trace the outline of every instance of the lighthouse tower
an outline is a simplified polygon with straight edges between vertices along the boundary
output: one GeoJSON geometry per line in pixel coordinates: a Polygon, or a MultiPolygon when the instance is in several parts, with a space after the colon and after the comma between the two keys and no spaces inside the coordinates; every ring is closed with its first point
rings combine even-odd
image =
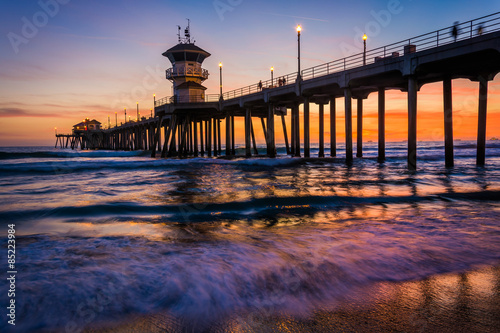
{"type": "Polygon", "coordinates": [[[166,70],[166,78],[173,83],[174,96],[172,98],[171,102],[176,103],[193,103],[205,101],[205,90],[208,89],[201,84],[208,78],[209,74],[207,70],[202,68],[202,64],[205,58],[209,57],[210,53],[194,45],[195,40],[191,41],[190,27],[188,19],[188,25],[184,31],[184,38],[181,38],[181,27],[178,25],[178,44],[164,52],[162,55],[168,58],[172,64],[172,68],[166,70]]]}

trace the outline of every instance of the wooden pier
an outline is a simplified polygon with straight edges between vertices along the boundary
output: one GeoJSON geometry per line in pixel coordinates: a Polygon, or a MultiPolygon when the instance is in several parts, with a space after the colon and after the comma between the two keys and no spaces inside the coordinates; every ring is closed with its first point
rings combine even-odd
{"type": "Polygon", "coordinates": [[[235,155],[235,132],[234,123],[236,117],[244,119],[245,156],[249,157],[257,154],[254,126],[259,123],[263,127],[268,157],[276,157],[275,132],[275,117],[281,118],[287,155],[310,157],[310,103],[319,104],[319,157],[325,157],[324,122],[325,106],[329,105],[331,141],[331,157],[337,156],[336,123],[336,99],[343,99],[345,107],[346,163],[353,162],[352,112],[352,99],[357,101],[357,144],[356,157],[362,157],[363,100],[374,92],[378,92],[378,161],[385,161],[385,110],[386,106],[385,91],[398,90],[407,94],[408,106],[408,169],[417,169],[417,106],[418,92],[423,85],[435,82],[443,82],[445,146],[445,163],[447,167],[453,166],[452,79],[464,78],[478,83],[478,101],[477,165],[485,165],[485,152],[488,84],[500,70],[500,12],[460,24],[456,40],[450,33],[452,27],[446,28],[331,62],[282,76],[285,83],[277,86],[276,79],[254,84],[218,95],[205,95],[201,82],[208,77],[208,73],[201,69],[201,63],[208,53],[189,43],[179,44],[163,54],[172,61],[179,49],[188,47],[189,52],[196,53],[201,60],[190,73],[186,67],[180,68],[179,62],[167,71],[167,78],[175,83],[176,96],[156,100],[154,117],[124,124],[102,131],[102,139],[98,144],[100,149],[140,150],[150,150],[154,158],[159,151],[161,157],[174,157],[235,155]],[[221,145],[221,122],[225,122],[225,150],[221,145]],[[289,112],[291,119],[290,139],[285,120],[289,112]],[[303,122],[299,117],[299,107],[303,105],[303,122]],[[300,139],[300,126],[303,126],[304,140],[300,139]]]}

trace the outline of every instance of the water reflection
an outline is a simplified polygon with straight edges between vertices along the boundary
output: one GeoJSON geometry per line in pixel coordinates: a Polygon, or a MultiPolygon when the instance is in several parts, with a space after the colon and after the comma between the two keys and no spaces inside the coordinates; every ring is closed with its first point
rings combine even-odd
{"type": "Polygon", "coordinates": [[[249,332],[253,331],[292,332],[304,331],[327,332],[347,331],[356,332],[490,332],[496,332],[500,324],[500,314],[498,306],[500,302],[500,293],[497,285],[491,284],[483,287],[482,294],[470,287],[472,283],[484,281],[500,281],[500,268],[493,267],[467,273],[438,275],[421,281],[401,283],[382,283],[363,290],[365,297],[357,292],[358,299],[350,298],[331,311],[320,310],[304,318],[284,315],[270,315],[262,310],[234,317],[225,322],[214,326],[213,332],[249,332]]]}

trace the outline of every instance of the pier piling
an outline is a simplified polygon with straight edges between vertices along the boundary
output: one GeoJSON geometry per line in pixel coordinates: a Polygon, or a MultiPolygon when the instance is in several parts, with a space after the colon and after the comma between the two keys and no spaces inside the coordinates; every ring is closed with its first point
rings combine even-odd
{"type": "Polygon", "coordinates": [[[478,115],[478,120],[477,143],[477,157],[476,164],[479,166],[484,166],[485,162],[485,151],[486,131],[487,105],[488,81],[484,76],[479,76],[479,92],[478,115]]]}
{"type": "Polygon", "coordinates": [[[345,141],[346,159],[346,163],[350,164],[353,160],[353,153],[352,130],[352,94],[350,88],[344,88],[345,110],[345,137],[346,135],[345,141]]]}
{"type": "Polygon", "coordinates": [[[361,158],[363,155],[362,151],[363,139],[363,99],[358,97],[357,102],[357,150],[356,157],[361,158]]]}
{"type": "Polygon", "coordinates": [[[453,140],[453,129],[452,106],[452,82],[451,77],[446,77],[443,81],[443,94],[444,116],[444,133],[445,155],[445,167],[453,167],[454,163],[453,140]]]}

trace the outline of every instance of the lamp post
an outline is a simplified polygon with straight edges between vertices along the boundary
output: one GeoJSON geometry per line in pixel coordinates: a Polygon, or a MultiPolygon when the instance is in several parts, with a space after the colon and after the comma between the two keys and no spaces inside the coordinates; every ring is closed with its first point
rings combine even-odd
{"type": "MultiPolygon", "coordinates": [[[[155,108],[156,104],[156,97],[155,96],[157,95],[153,94],[154,99],[153,108],[155,108]]],[[[151,112],[151,116],[152,118],[152,114],[151,112]]]]}
{"type": "Polygon", "coordinates": [[[108,116],[108,130],[111,126],[110,125],[110,116],[108,116]]]}
{"type": "Polygon", "coordinates": [[[296,29],[297,30],[298,38],[298,73],[297,80],[300,80],[301,78],[301,73],[300,56],[300,43],[301,27],[299,24],[296,29]]]}
{"type": "Polygon", "coordinates": [[[125,114],[125,123],[127,123],[127,117],[126,112],[126,108],[124,108],[125,114]]]}
{"type": "Polygon", "coordinates": [[[273,82],[273,77],[274,67],[271,67],[271,87],[272,87],[274,83],[273,82]]]}
{"type": "Polygon", "coordinates": [[[363,66],[366,65],[366,44],[367,36],[365,33],[363,36],[364,51],[363,54],[363,66]]]}
{"type": "Polygon", "coordinates": [[[57,127],[55,127],[55,134],[57,137],[57,127]]]}
{"type": "Polygon", "coordinates": [[[222,99],[222,86],[223,88],[222,83],[222,62],[219,63],[220,73],[220,99],[222,99]]]}
{"type": "Polygon", "coordinates": [[[137,101],[136,105],[137,103],[137,111],[136,118],[137,116],[136,121],[139,121],[139,102],[137,101]]]}
{"type": "Polygon", "coordinates": [[[115,112],[115,127],[117,127],[117,112],[115,112]]]}

